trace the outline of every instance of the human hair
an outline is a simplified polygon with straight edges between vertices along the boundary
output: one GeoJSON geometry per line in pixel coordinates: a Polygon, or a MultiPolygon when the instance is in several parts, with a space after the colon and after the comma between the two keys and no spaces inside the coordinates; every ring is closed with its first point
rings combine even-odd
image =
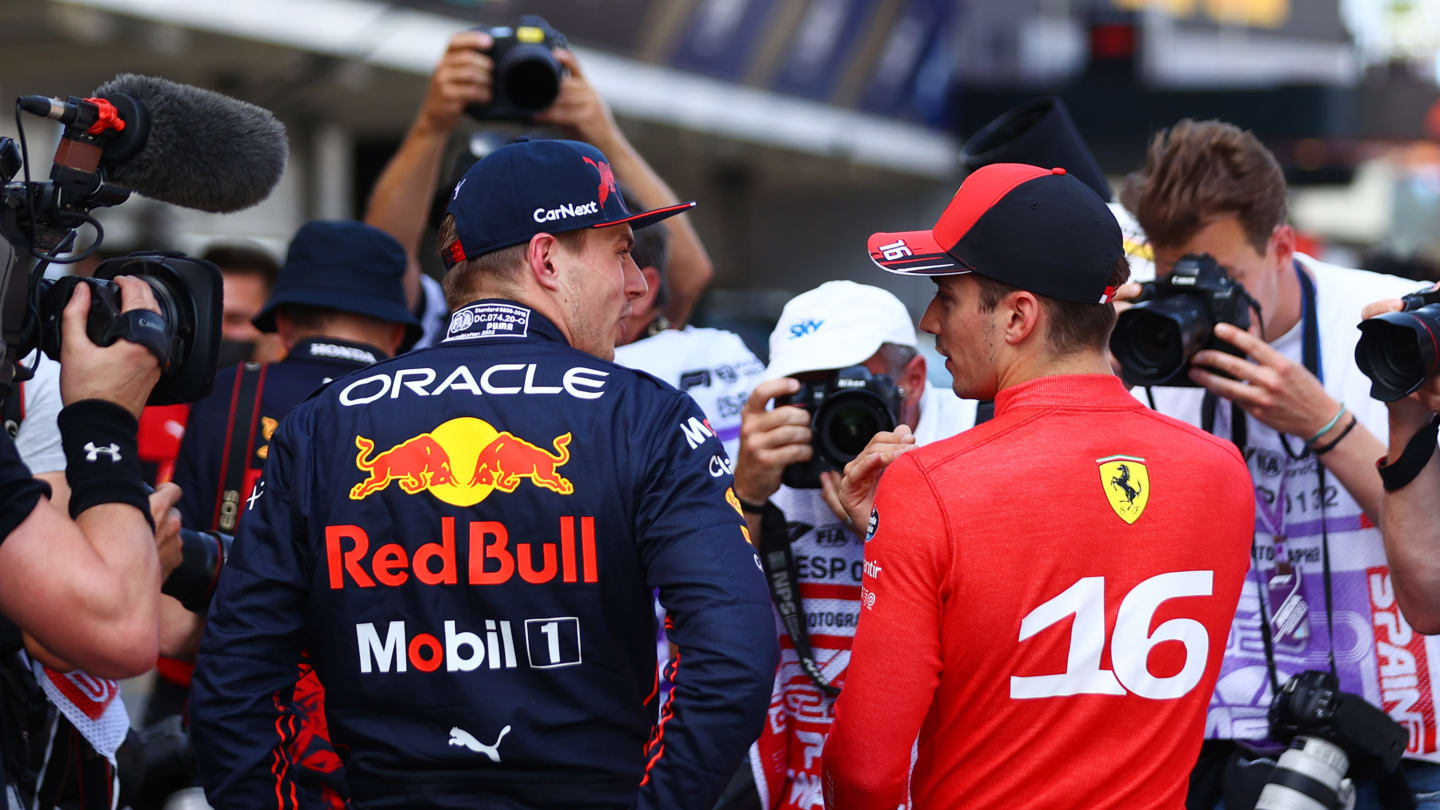
{"type": "MultiPolygon", "coordinates": [[[[465,260],[449,268],[441,282],[448,308],[455,310],[497,288],[504,288],[519,281],[526,267],[529,245],[528,241],[505,247],[465,260]]],[[[442,219],[438,241],[442,256],[447,255],[458,238],[453,217],[448,214],[442,219]]],[[[577,229],[554,234],[559,245],[573,252],[580,251],[587,229],[577,229]]]]}
{"type": "Polygon", "coordinates": [[[1287,187],[1282,170],[1271,152],[1250,132],[1224,122],[1183,120],[1156,134],[1149,144],[1144,168],[1126,177],[1119,196],[1124,206],[1133,213],[1152,244],[1164,247],[1179,247],[1216,217],[1236,215],[1252,247],[1263,256],[1273,231],[1287,220],[1287,187]]]}
{"type": "MultiPolygon", "coordinates": [[[[633,230],[634,242],[631,249],[631,256],[638,268],[654,267],[659,277],[658,287],[653,306],[657,309],[663,308],[668,299],[668,284],[667,280],[669,228],[664,222],[633,230]]],[[[627,207],[632,213],[643,210],[643,206],[639,205],[626,187],[620,189],[627,207]]]]}
{"type": "Polygon", "coordinates": [[[886,342],[881,345],[878,352],[886,367],[886,373],[898,382],[903,376],[905,370],[908,365],[919,352],[913,347],[895,343],[886,342]]]}
{"type": "Polygon", "coordinates": [[[271,253],[257,246],[238,243],[220,243],[208,247],[200,258],[213,263],[225,274],[251,275],[259,276],[265,284],[267,291],[273,288],[277,280],[280,264],[271,253]]]}
{"type": "MultiPolygon", "coordinates": [[[[1047,345],[1052,352],[1060,355],[1105,347],[1115,323],[1116,315],[1113,303],[1078,303],[1036,294],[1048,314],[1047,345]]],[[[984,312],[993,312],[1003,298],[1020,288],[974,273],[979,292],[979,309],[984,312]]],[[[1116,289],[1129,279],[1130,271],[1127,257],[1122,254],[1113,264],[1106,285],[1116,289]]]]}

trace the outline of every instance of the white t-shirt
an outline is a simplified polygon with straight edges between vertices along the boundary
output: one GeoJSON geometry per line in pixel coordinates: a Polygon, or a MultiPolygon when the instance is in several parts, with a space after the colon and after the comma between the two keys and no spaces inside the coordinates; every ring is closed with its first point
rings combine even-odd
{"type": "MultiPolygon", "coordinates": [[[[797,585],[815,660],[824,678],[842,687],[859,612],[864,558],[863,538],[843,523],[826,504],[818,489],[793,489],[782,485],[771,500],[784,514],[798,575],[797,585]]],[[[751,747],[751,768],[763,804],[786,810],[824,808],[819,776],[820,758],[833,718],[833,700],[822,692],[807,675],[777,613],[777,634],[781,640],[781,657],[773,688],[770,712],[761,738],[751,747]]],[[[974,425],[976,401],[959,399],[952,391],[926,385],[915,431],[918,446],[952,436],[974,425]]]]}
{"type": "MultiPolygon", "coordinates": [[[[14,440],[20,456],[33,474],[65,471],[66,463],[57,422],[58,414],[62,407],[59,384],[59,363],[47,357],[40,357],[35,376],[22,384],[23,394],[23,416],[14,440]]],[[[33,363],[36,355],[32,353],[23,361],[27,366],[33,363]]]]}
{"type": "MultiPolygon", "coordinates": [[[[1331,566],[1335,659],[1342,689],[1365,696],[1412,730],[1408,756],[1440,763],[1436,732],[1436,683],[1431,673],[1440,674],[1440,638],[1415,635],[1399,612],[1387,569],[1381,533],[1335,477],[1326,470],[1322,490],[1319,460],[1307,453],[1297,460],[1306,437],[1286,437],[1288,451],[1277,432],[1248,415],[1246,456],[1256,488],[1256,553],[1226,645],[1221,673],[1207,718],[1207,738],[1257,740],[1265,738],[1271,694],[1259,624],[1261,595],[1271,624],[1295,585],[1276,574],[1276,552],[1282,550],[1299,574],[1299,595],[1307,606],[1303,628],[1276,638],[1275,657],[1279,683],[1307,669],[1328,670],[1329,637],[1326,624],[1322,548],[1328,537],[1331,566]]],[[[1385,405],[1369,397],[1370,382],[1353,362],[1361,307],[1370,302],[1415,291],[1417,281],[1333,266],[1299,254],[1297,259],[1315,278],[1322,378],[1326,391],[1345,405],[1382,444],[1387,440],[1388,417],[1385,405]]],[[[1156,410],[1199,426],[1204,388],[1153,388],[1156,410]]],[[[1270,345],[1293,361],[1302,362],[1303,322],[1270,345]]],[[[1231,437],[1231,405],[1221,399],[1215,413],[1215,435],[1231,437]]],[[[1204,482],[1193,482],[1196,497],[1203,497],[1204,482]]],[[[1145,389],[1136,387],[1135,394],[1144,402],[1145,389]]]]}
{"type": "Polygon", "coordinates": [[[444,338],[448,325],[449,314],[441,284],[433,278],[422,272],[420,279],[422,290],[422,311],[417,316],[422,328],[422,335],[411,349],[419,349],[431,346],[444,338]]]}
{"type": "Polygon", "coordinates": [[[731,461],[737,457],[741,413],[750,392],[763,378],[765,367],[746,346],[738,335],[724,330],[687,326],[682,329],[667,329],[656,335],[617,347],[614,362],[652,374],[690,395],[704,413],[731,461]]]}

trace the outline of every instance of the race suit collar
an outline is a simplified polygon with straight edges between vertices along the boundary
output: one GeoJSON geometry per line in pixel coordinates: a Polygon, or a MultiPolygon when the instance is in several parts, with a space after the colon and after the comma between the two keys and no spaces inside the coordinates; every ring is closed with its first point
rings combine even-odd
{"type": "Polygon", "coordinates": [[[557,342],[568,345],[568,341],[558,327],[542,314],[523,304],[507,299],[481,299],[466,305],[452,313],[443,343],[452,344],[480,340],[515,338],[524,340],[539,339],[557,342]]]}
{"type": "Polygon", "coordinates": [[[331,363],[356,368],[364,367],[390,357],[387,353],[375,346],[359,342],[320,336],[303,339],[296,343],[286,358],[308,361],[331,363]]]}
{"type": "Polygon", "coordinates": [[[1105,374],[1067,374],[1043,376],[1003,390],[996,395],[994,413],[997,418],[1009,410],[1064,407],[1069,408],[1113,408],[1119,406],[1129,407],[1140,404],[1129,393],[1118,377],[1105,374]]]}

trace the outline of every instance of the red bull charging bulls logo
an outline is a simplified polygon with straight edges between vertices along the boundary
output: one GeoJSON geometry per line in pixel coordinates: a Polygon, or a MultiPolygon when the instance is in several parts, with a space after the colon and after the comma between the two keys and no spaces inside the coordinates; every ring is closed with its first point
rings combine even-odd
{"type": "Polygon", "coordinates": [[[570,459],[571,432],[562,434],[552,439],[553,452],[506,431],[498,431],[486,421],[469,416],[446,421],[428,433],[407,439],[376,454],[374,440],[356,435],[356,466],[367,477],[353,486],[349,494],[352,500],[361,500],[396,483],[407,495],[427,491],[439,500],[457,506],[471,506],[485,499],[494,490],[512,494],[523,481],[565,496],[574,492],[573,483],[558,472],[570,459]]]}

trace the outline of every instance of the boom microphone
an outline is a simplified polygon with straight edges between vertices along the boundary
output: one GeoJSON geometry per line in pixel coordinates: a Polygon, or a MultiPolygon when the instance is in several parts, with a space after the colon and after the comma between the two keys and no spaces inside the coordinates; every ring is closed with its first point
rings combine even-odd
{"type": "Polygon", "coordinates": [[[278,183],[287,159],[288,147],[284,125],[264,108],[217,93],[155,77],[123,73],[96,89],[94,97],[113,103],[125,125],[104,148],[100,161],[108,180],[156,200],[208,212],[227,213],[247,208],[261,202],[278,183]]]}

